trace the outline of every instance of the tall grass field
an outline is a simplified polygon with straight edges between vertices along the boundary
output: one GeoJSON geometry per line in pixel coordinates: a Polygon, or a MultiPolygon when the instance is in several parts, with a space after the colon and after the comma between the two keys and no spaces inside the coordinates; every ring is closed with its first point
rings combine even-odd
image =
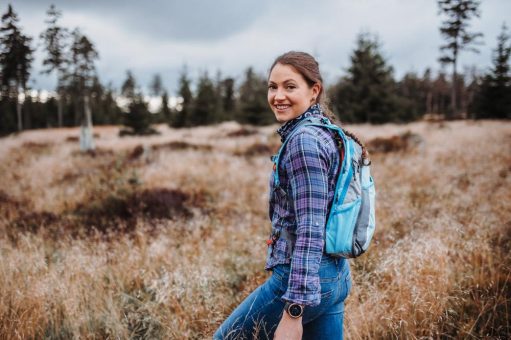
{"type": "MultiPolygon", "coordinates": [[[[230,122],[215,126],[174,130],[162,125],[157,136],[118,138],[119,127],[95,127],[95,152],[79,152],[78,129],[53,129],[29,131],[0,139],[0,339],[208,339],[233,308],[270,275],[264,271],[267,238],[269,234],[268,187],[272,165],[270,157],[281,145],[275,126],[255,128],[230,122]]],[[[354,285],[346,303],[344,332],[347,339],[481,339],[508,339],[511,332],[511,123],[502,121],[457,121],[449,122],[419,122],[406,125],[346,125],[368,145],[371,153],[373,175],[377,188],[377,229],[368,253],[350,261],[354,285]]]]}

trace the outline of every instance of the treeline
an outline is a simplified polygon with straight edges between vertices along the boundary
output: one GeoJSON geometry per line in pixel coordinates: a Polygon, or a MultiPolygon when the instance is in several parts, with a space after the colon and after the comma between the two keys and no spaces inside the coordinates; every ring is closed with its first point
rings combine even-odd
{"type": "MultiPolygon", "coordinates": [[[[91,40],[77,29],[72,30],[58,25],[62,13],[52,5],[47,12],[46,28],[38,37],[44,53],[43,72],[54,75],[59,81],[50,98],[43,98],[40,92],[33,92],[29,85],[35,44],[34,38],[23,33],[16,13],[10,4],[2,17],[0,36],[0,135],[25,129],[64,126],[89,126],[93,124],[124,124],[123,134],[149,134],[155,132],[150,125],[154,123],[167,123],[174,127],[186,127],[211,124],[232,120],[247,124],[262,125],[273,123],[274,118],[266,102],[267,87],[266,77],[257,73],[251,67],[247,68],[241,79],[223,76],[219,70],[214,77],[205,71],[195,80],[191,79],[185,67],[181,72],[177,92],[171,96],[163,86],[161,75],[155,74],[146,94],[129,70],[120,89],[102,83],[94,65],[100,56],[91,40]],[[157,113],[149,113],[147,97],[161,98],[161,107],[157,113]],[[170,104],[171,97],[177,98],[177,103],[170,104]]],[[[446,18],[439,29],[447,42],[441,48],[440,62],[453,68],[451,75],[444,71],[434,74],[429,68],[422,74],[409,72],[400,79],[395,78],[392,67],[383,55],[379,40],[369,32],[358,35],[355,47],[350,56],[350,65],[345,75],[327,89],[332,108],[342,121],[376,123],[413,121],[421,118],[426,114],[434,114],[449,118],[490,118],[511,119],[511,82],[509,64],[511,45],[507,28],[504,24],[493,52],[492,67],[482,74],[474,69],[460,73],[457,69],[457,59],[461,50],[474,49],[473,45],[482,37],[480,33],[466,32],[470,18],[479,16],[477,0],[439,0],[439,10],[446,18]]]]}

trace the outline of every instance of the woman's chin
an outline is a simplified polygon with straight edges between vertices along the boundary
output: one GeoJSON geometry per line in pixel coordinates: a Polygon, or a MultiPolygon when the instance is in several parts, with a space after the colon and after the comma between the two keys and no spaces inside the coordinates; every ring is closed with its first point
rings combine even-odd
{"type": "Polygon", "coordinates": [[[284,123],[290,120],[291,119],[289,114],[286,113],[274,112],[276,119],[279,123],[284,123]]]}

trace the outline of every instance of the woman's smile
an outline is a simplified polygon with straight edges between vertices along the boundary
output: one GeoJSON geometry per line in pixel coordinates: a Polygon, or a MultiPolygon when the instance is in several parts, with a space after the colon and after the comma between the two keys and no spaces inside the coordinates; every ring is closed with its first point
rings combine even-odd
{"type": "Polygon", "coordinates": [[[291,107],[291,105],[283,104],[278,104],[274,105],[274,106],[278,112],[283,112],[291,107]]]}

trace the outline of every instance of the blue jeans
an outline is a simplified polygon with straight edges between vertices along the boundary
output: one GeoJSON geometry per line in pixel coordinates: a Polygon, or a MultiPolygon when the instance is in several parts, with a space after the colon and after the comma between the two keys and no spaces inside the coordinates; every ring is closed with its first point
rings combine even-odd
{"type": "MultiPolygon", "coordinates": [[[[289,277],[290,265],[277,265],[273,270],[272,276],[245,299],[222,324],[215,333],[213,338],[217,340],[222,339],[273,339],[274,333],[282,316],[284,303],[280,298],[286,291],[289,277]]],[[[351,281],[349,263],[344,259],[336,259],[323,255],[319,271],[321,286],[321,304],[313,307],[306,306],[302,319],[303,329],[303,339],[326,340],[343,339],[343,328],[344,302],[351,288],[351,281]]]]}

